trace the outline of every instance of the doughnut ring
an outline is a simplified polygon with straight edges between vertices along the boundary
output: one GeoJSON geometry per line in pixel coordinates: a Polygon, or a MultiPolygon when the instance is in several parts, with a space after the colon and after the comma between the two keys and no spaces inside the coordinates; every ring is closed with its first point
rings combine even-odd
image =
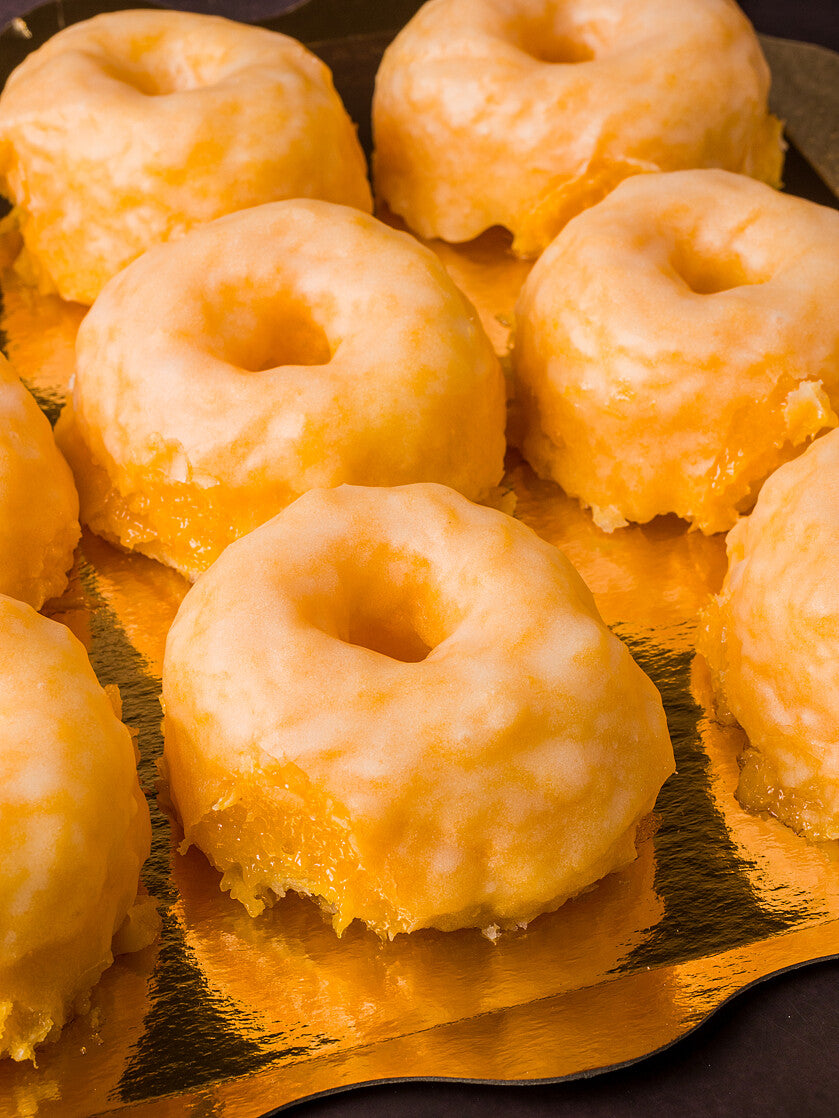
{"type": "Polygon", "coordinates": [[[518,521],[433,483],[386,489],[347,486],[310,492],[269,522],[231,546],[187,594],[169,634],[164,662],[165,764],[171,796],[184,828],[184,848],[194,843],[224,875],[222,885],[254,915],[290,889],[318,898],[339,933],[356,917],[384,937],[421,928],[513,927],[557,906],[635,857],[635,831],[675,766],[660,697],[624,646],[603,624],[590,593],[568,559],[518,521]]]}
{"type": "Polygon", "coordinates": [[[501,0],[429,0],[386,50],[378,75],[373,107],[376,193],[420,235],[462,243],[500,224],[513,234],[513,251],[522,256],[537,256],[570,217],[603,197],[623,178],[640,172],[718,166],[779,184],[783,156],[780,122],[767,113],[769,71],[748,19],[728,0],[501,0]]]}
{"type": "Polygon", "coordinates": [[[234,539],[267,520],[309,488],[342,484],[394,485],[417,480],[443,481],[476,500],[488,497],[503,475],[505,390],[499,363],[474,311],[431,251],[360,211],[316,201],[293,200],[256,207],[202,226],[178,241],[155,247],[113,279],[86,317],[79,332],[73,401],[62,415],[57,431],[79,482],[83,521],[105,538],[158,559],[195,578],[234,539]]]}
{"type": "Polygon", "coordinates": [[[3,712],[0,746],[0,901],[3,913],[3,937],[0,943],[0,1058],[32,1059],[34,1046],[53,1037],[72,1014],[85,1011],[89,992],[113,960],[113,951],[137,950],[151,942],[158,922],[152,901],[137,897],[139,871],[150,850],[149,810],[139,786],[133,742],[91,669],[84,649],[66,627],[43,617],[27,605],[0,594],[0,708],[3,712]]]}
{"type": "Polygon", "coordinates": [[[19,599],[39,610],[47,599],[61,595],[67,583],[67,572],[72,565],[74,550],[79,538],[78,498],[70,470],[56,446],[48,420],[4,357],[0,356],[0,593],[19,599]]]}
{"type": "Polygon", "coordinates": [[[64,29],[26,59],[12,74],[0,98],[0,189],[15,205],[24,244],[19,270],[42,289],[89,305],[110,277],[155,243],[177,237],[195,225],[261,203],[289,197],[315,197],[371,210],[364,158],[354,128],[332,84],[329,69],[297,41],[277,33],[215,17],[172,11],[136,10],[104,14],[64,29]]]}
{"type": "Polygon", "coordinates": [[[832,432],[817,440],[803,455],[779,468],[764,484],[752,514],[734,526],[727,539],[729,569],[720,595],[707,612],[699,648],[708,660],[721,704],[740,724],[750,740],[742,761],[738,797],[746,808],[769,811],[815,842],[839,838],[839,696],[835,668],[839,655],[839,576],[835,559],[839,550],[839,432],[832,432]]]}
{"type": "Polygon", "coordinates": [[[839,295],[839,213],[723,170],[697,170],[635,177],[622,183],[609,197],[571,221],[536,264],[522,289],[517,307],[514,362],[521,431],[514,436],[535,469],[592,508],[597,524],[607,529],[673,512],[707,533],[727,530],[752,503],[762,481],[780,464],[799,453],[814,435],[839,423],[839,328],[834,311],[839,295]]]}

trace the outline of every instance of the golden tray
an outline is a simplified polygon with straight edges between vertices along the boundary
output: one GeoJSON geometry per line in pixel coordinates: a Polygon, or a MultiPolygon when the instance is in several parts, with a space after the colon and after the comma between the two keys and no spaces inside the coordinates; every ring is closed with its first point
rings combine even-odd
{"type": "MultiPolygon", "coordinates": [[[[187,585],[178,575],[144,558],[125,555],[85,532],[69,591],[47,611],[82,637],[101,682],[120,686],[126,723],[136,728],[155,832],[143,882],[159,902],[164,927],[159,942],[138,955],[119,958],[94,992],[92,1013],[66,1027],[59,1041],[42,1049],[37,1066],[0,1064],[0,1116],[109,1114],[128,1109],[135,1115],[248,1115],[344,1085],[393,1078],[451,1077],[502,1081],[573,1077],[643,1058],[686,1034],[744,987],[779,970],[839,954],[839,844],[810,845],[772,818],[747,814],[735,799],[742,734],[713,720],[705,664],[693,655],[697,614],[720,584],[725,567],[724,539],[692,533],[673,517],[604,534],[581,508],[511,454],[507,480],[517,495],[516,515],[568,554],[592,589],[604,617],[662,691],[679,768],[658,797],[656,823],[633,865],[518,933],[491,942],[476,932],[420,932],[385,944],[354,923],[339,941],[312,902],[290,895],[256,921],[218,888],[219,876],[195,850],[182,857],[153,792],[161,748],[160,672],[165,635],[187,585]]],[[[84,309],[22,288],[8,267],[16,248],[9,237],[1,245],[4,348],[50,417],[57,416],[72,368],[74,337],[84,309]]],[[[318,34],[318,18],[297,10],[268,24],[313,42],[335,71],[336,82],[356,120],[367,120],[373,73],[389,34],[371,2],[349,5],[349,19],[368,12],[357,36],[343,25],[332,38],[318,34]]],[[[505,238],[492,233],[466,247],[433,246],[477,306],[498,350],[504,352],[513,303],[528,267],[507,255],[505,238]]],[[[55,29],[57,14],[69,22],[106,7],[85,2],[44,7],[2,35],[4,72],[55,29]]],[[[812,180],[811,197],[825,189],[812,180]]]]}

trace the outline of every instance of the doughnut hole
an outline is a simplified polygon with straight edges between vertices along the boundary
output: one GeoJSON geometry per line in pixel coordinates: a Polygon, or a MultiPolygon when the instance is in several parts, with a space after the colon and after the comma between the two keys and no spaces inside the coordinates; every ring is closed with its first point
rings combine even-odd
{"type": "Polygon", "coordinates": [[[758,270],[755,265],[729,247],[723,250],[711,250],[687,240],[679,240],[668,262],[678,278],[695,294],[704,295],[718,294],[738,287],[762,284],[772,278],[768,269],[758,270]]]}
{"type": "Polygon", "coordinates": [[[595,50],[577,34],[568,34],[558,33],[547,21],[542,20],[529,23],[518,30],[518,45],[528,56],[538,61],[553,65],[575,64],[590,61],[595,58],[595,50]]]}
{"type": "Polygon", "coordinates": [[[204,308],[207,335],[211,340],[208,350],[214,356],[234,367],[247,372],[261,372],[286,366],[324,366],[331,361],[333,350],[326,333],[306,303],[287,291],[260,297],[237,284],[216,289],[213,293],[213,302],[204,308]]]}
{"type": "Polygon", "coordinates": [[[196,80],[196,75],[186,66],[168,68],[156,63],[152,64],[150,59],[148,66],[117,62],[103,66],[103,71],[113,80],[132,89],[146,97],[161,97],[205,87],[205,83],[196,80]]]}
{"type": "Polygon", "coordinates": [[[416,556],[383,547],[373,556],[362,553],[347,556],[349,568],[345,576],[344,600],[347,605],[335,635],[345,642],[405,663],[420,663],[453,632],[462,618],[462,609],[430,578],[426,565],[416,556]]]}
{"type": "Polygon", "coordinates": [[[395,548],[383,542],[374,548],[360,546],[350,551],[340,548],[330,561],[335,563],[337,585],[329,587],[327,594],[310,594],[302,608],[306,622],[328,637],[404,664],[418,664],[451,636],[464,619],[464,611],[449,591],[434,578],[425,559],[412,548],[395,548]]]}
{"type": "Polygon", "coordinates": [[[382,616],[375,600],[359,603],[360,608],[351,617],[348,631],[344,640],[349,644],[367,649],[403,663],[418,663],[425,659],[432,649],[418,632],[407,610],[396,616],[382,616]]]}
{"type": "Polygon", "coordinates": [[[539,3],[533,12],[520,12],[505,27],[505,37],[531,58],[550,65],[572,65],[593,60],[611,52],[615,33],[615,25],[581,10],[583,6],[564,3],[539,3]]]}
{"type": "Polygon", "coordinates": [[[114,80],[129,86],[146,97],[160,97],[206,88],[222,81],[235,66],[228,51],[202,43],[198,48],[169,35],[150,33],[130,36],[126,39],[112,34],[103,35],[101,39],[103,58],[100,64],[103,71],[114,80]]]}

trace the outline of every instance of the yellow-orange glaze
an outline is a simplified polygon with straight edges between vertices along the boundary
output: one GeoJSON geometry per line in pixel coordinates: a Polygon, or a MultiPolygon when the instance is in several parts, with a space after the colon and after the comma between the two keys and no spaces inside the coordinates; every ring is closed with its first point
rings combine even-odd
{"type": "Polygon", "coordinates": [[[135,950],[149,943],[157,923],[151,901],[137,898],[139,871],[150,849],[149,812],[137,779],[135,752],[130,734],[115,713],[110,696],[99,686],[83,648],[66,627],[41,616],[25,604],[0,594],[0,862],[0,1055],[19,1060],[32,1058],[34,1046],[55,1036],[68,1017],[85,1009],[89,992],[118,951],[135,950]]]}
{"type": "Polygon", "coordinates": [[[254,915],[289,888],[318,898],[339,932],[357,917],[383,936],[420,928],[511,927],[553,908],[635,857],[635,832],[674,764],[660,697],[621,642],[607,630],[584,583],[564,556],[516,520],[438,485],[420,484],[390,489],[351,487],[312,491],[267,524],[230,547],[188,594],[170,631],[164,664],[165,764],[172,798],[184,826],[185,843],[198,845],[224,874],[222,885],[254,915]]]}
{"type": "Polygon", "coordinates": [[[772,469],[799,453],[813,436],[836,425],[839,393],[839,213],[723,170],[695,170],[637,177],[621,184],[608,198],[571,221],[532,269],[517,304],[514,364],[522,450],[535,469],[592,508],[596,522],[606,529],[672,512],[709,534],[730,528],[772,469]]]}
{"type": "Polygon", "coordinates": [[[12,74],[0,99],[0,190],[14,202],[25,246],[18,268],[44,291],[57,290],[63,298],[91,304],[109,278],[153,244],[179,236],[193,226],[231,212],[280,198],[311,197],[372,209],[364,155],[325,65],[295,40],[267,30],[214,17],[174,11],[135,10],[104,14],[66,28],[29,56],[12,74]]]}
{"type": "Polygon", "coordinates": [[[39,609],[47,599],[59,595],[67,584],[67,571],[72,566],[74,549],[79,538],[78,499],[70,470],[56,446],[49,423],[7,361],[0,354],[0,593],[22,600],[39,609]]]}
{"type": "Polygon", "coordinates": [[[460,243],[497,224],[514,233],[514,249],[521,255],[538,255],[571,216],[605,196],[622,178],[642,172],[698,167],[725,167],[778,185],[783,158],[780,122],[768,114],[769,71],[750,23],[731,0],[583,0],[429,0],[387,49],[377,76],[373,109],[375,186],[377,194],[419,234],[460,243]]]}
{"type": "Polygon", "coordinates": [[[729,568],[721,593],[706,613],[700,648],[710,663],[723,714],[731,713],[748,735],[749,745],[743,757],[738,796],[746,808],[771,811],[800,832],[815,840],[839,838],[839,563],[839,432],[833,432],[816,441],[800,458],[783,466],[766,481],[752,515],[740,521],[728,535],[729,568]]]}
{"type": "Polygon", "coordinates": [[[264,522],[309,488],[349,483],[385,485],[427,480],[449,484],[474,499],[486,499],[503,476],[504,385],[499,363],[474,311],[430,251],[360,211],[323,202],[295,200],[257,207],[200,227],[178,241],[154,248],[113,279],[82,323],[77,340],[77,368],[71,401],[57,429],[80,488],[83,521],[109,540],[144,553],[195,577],[233,540],[264,522]]]}

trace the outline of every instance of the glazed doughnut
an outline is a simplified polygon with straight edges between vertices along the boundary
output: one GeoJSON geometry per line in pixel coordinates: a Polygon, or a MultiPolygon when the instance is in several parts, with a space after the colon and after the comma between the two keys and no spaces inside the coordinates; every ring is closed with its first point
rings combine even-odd
{"type": "Polygon", "coordinates": [[[0,593],[22,600],[39,610],[46,600],[61,594],[67,583],[67,573],[73,562],[73,553],[79,538],[78,498],[69,468],[58,450],[48,421],[4,357],[0,354],[0,593]]]}
{"type": "Polygon", "coordinates": [[[505,392],[500,366],[474,312],[431,251],[359,211],[322,202],[296,200],[265,205],[206,224],[178,241],[154,248],[112,280],[79,329],[73,401],[57,428],[80,487],[83,520],[107,539],[158,559],[193,577],[209,565],[231,541],[268,519],[307,489],[349,482],[382,486],[420,480],[442,481],[477,499],[488,497],[503,475],[505,392]]]}
{"type": "Polygon", "coordinates": [[[319,899],[339,933],[356,917],[384,937],[421,928],[512,927],[548,911],[635,857],[634,833],[675,765],[658,691],[602,622],[587,587],[565,557],[519,522],[436,484],[418,484],[388,489],[349,486],[309,492],[272,520],[232,546],[189,592],[170,631],[164,660],[165,762],[173,802],[184,826],[184,847],[196,844],[224,874],[222,885],[254,915],[290,889],[319,899]]]}
{"type": "Polygon", "coordinates": [[[839,400],[839,212],[778,192],[749,178],[715,169],[636,177],[623,183],[607,198],[572,221],[539,260],[524,285],[517,308],[514,362],[522,431],[515,436],[533,467],[592,508],[596,522],[608,530],[631,521],[645,522],[660,514],[675,513],[707,533],[727,530],[752,502],[762,480],[819,432],[836,425],[839,400]]]}
{"type": "Polygon", "coordinates": [[[699,647],[709,661],[719,699],[747,733],[749,744],[743,759],[737,798],[751,810],[768,810],[813,840],[839,839],[839,690],[836,671],[839,649],[839,432],[832,432],[817,441],[795,461],[784,465],[766,481],[751,516],[740,521],[728,535],[729,569],[720,595],[707,613],[699,647]]]}
{"type": "Polygon", "coordinates": [[[214,17],[174,11],[137,10],[108,13],[64,29],[31,55],[12,74],[0,99],[0,190],[15,204],[25,247],[18,269],[32,282],[67,299],[91,304],[110,277],[155,243],[177,237],[196,224],[261,203],[289,197],[315,197],[371,210],[365,160],[352,125],[332,84],[330,71],[298,42],[280,34],[214,17]]]}
{"type": "Polygon", "coordinates": [[[71,1015],[84,1010],[90,990],[113,960],[113,950],[135,950],[151,941],[157,924],[152,902],[137,897],[139,871],[150,850],[149,812],[138,783],[134,745],[92,670],[82,646],[66,627],[42,617],[25,604],[0,594],[0,709],[3,713],[0,746],[0,903],[3,914],[3,936],[0,940],[0,1055],[19,1060],[33,1058],[33,1046],[53,1037],[71,1015]]]}
{"type": "Polygon", "coordinates": [[[538,255],[570,217],[602,197],[625,177],[641,172],[717,166],[779,184],[783,157],[780,122],[767,113],[769,71],[750,23],[731,0],[512,0],[429,0],[385,52],[377,78],[373,109],[376,193],[419,234],[460,243],[497,224],[513,233],[513,250],[520,255],[538,255]]]}

